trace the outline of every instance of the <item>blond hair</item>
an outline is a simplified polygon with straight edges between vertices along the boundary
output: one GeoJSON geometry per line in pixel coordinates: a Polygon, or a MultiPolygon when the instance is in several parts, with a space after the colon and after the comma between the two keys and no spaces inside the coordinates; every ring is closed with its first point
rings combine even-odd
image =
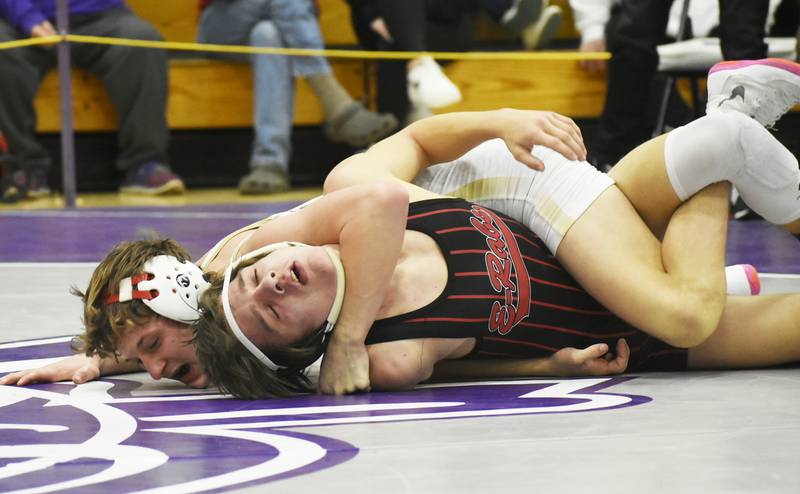
{"type": "Polygon", "coordinates": [[[120,280],[143,272],[144,264],[150,259],[159,255],[171,255],[183,260],[191,261],[189,253],[177,241],[170,239],[159,239],[117,243],[95,269],[85,293],[73,286],[71,292],[82,299],[84,306],[83,322],[85,329],[82,338],[87,355],[98,354],[102,356],[111,356],[115,354],[121,337],[127,329],[137,325],[141,325],[159,316],[139,300],[120,303],[106,304],[106,299],[111,295],[118,293],[120,280]]]}

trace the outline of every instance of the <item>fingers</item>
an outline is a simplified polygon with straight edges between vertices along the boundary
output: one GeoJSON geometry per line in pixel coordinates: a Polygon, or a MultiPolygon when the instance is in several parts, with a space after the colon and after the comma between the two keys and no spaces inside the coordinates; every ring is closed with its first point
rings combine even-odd
{"type": "Polygon", "coordinates": [[[569,155],[561,152],[566,156],[576,160],[586,160],[586,150],[580,129],[573,120],[565,116],[553,112],[553,123],[564,134],[561,139],[574,155],[569,155]]]}
{"type": "Polygon", "coordinates": [[[16,383],[23,372],[13,372],[15,373],[10,373],[0,378],[0,385],[12,385],[16,383]]]}
{"type": "Polygon", "coordinates": [[[512,150],[512,154],[516,160],[524,164],[528,167],[534,170],[540,171],[544,171],[544,163],[538,158],[532,154],[530,150],[522,146],[515,146],[512,150]]]}
{"type": "Polygon", "coordinates": [[[0,384],[24,386],[39,381],[41,377],[39,372],[36,370],[33,371],[27,370],[25,371],[21,371],[10,374],[4,377],[0,384]]]}
{"type": "Polygon", "coordinates": [[[604,343],[597,343],[599,344],[594,344],[584,349],[577,350],[572,353],[572,361],[574,365],[581,366],[590,363],[596,359],[602,358],[608,351],[608,345],[604,343]]]}
{"type": "Polygon", "coordinates": [[[622,368],[621,368],[620,372],[624,372],[627,368],[630,356],[630,350],[629,346],[624,338],[618,340],[616,347],[616,352],[617,356],[616,361],[619,362],[622,368]]]}

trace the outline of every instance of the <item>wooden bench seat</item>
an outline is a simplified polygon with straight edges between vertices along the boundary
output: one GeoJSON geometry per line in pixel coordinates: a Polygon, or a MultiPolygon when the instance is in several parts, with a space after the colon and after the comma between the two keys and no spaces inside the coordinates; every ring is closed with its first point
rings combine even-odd
{"type": "MultiPolygon", "coordinates": [[[[597,117],[601,111],[605,92],[605,79],[585,72],[574,62],[532,61],[456,61],[446,67],[446,72],[461,89],[464,97],[462,102],[444,110],[474,110],[508,107],[548,109],[579,118],[597,117]]],[[[170,128],[177,129],[234,128],[252,126],[252,78],[249,64],[197,58],[171,60],[168,117],[170,128]]],[[[76,131],[108,131],[116,129],[116,115],[98,78],[76,69],[72,77],[74,124],[76,131]]],[[[195,0],[127,0],[137,14],[153,23],[167,40],[189,42],[195,39],[198,14],[195,0]]],[[[349,8],[344,0],[320,0],[321,10],[320,22],[327,44],[355,46],[356,40],[350,23],[349,8]]],[[[57,132],[60,128],[58,75],[52,71],[44,80],[35,102],[40,132],[57,132]]],[[[330,60],[338,79],[354,98],[363,98],[365,91],[364,75],[367,65],[357,60],[330,60]]],[[[295,125],[317,125],[322,123],[322,110],[304,81],[298,81],[294,119],[295,125]]],[[[478,35],[485,39],[494,39],[502,35],[497,28],[479,23],[478,35]]],[[[570,20],[562,37],[575,34],[570,20]]]]}

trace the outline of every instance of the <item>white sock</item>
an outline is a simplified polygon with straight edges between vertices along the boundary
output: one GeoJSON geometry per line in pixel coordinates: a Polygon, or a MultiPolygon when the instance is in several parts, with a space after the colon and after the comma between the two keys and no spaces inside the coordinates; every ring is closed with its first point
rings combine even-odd
{"type": "Polygon", "coordinates": [[[668,175],[674,190],[680,199],[685,200],[708,185],[722,181],[729,181],[735,185],[747,205],[770,222],[777,224],[786,224],[800,218],[800,171],[797,159],[761,125],[754,120],[738,112],[720,112],[703,117],[673,131],[668,135],[665,145],[665,160],[668,175]]]}
{"type": "Polygon", "coordinates": [[[726,292],[728,295],[751,296],[760,294],[761,288],[760,278],[758,272],[752,265],[746,264],[738,264],[725,267],[726,281],[726,292]]]}

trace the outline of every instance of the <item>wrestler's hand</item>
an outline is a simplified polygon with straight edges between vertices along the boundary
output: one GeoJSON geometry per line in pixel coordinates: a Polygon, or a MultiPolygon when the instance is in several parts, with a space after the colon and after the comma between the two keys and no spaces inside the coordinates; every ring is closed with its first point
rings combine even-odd
{"type": "Polygon", "coordinates": [[[604,343],[592,345],[584,349],[564,348],[552,355],[551,360],[555,375],[562,376],[593,376],[617,374],[623,373],[627,367],[630,355],[630,349],[625,339],[619,339],[613,356],[609,351],[608,345],[604,343]]]}
{"type": "Polygon", "coordinates": [[[71,356],[39,368],[20,371],[11,373],[0,378],[0,385],[17,385],[22,386],[38,382],[53,382],[71,380],[76,384],[81,384],[95,379],[100,376],[100,356],[88,357],[82,354],[71,356]]]}
{"type": "Polygon", "coordinates": [[[366,347],[363,342],[357,341],[348,342],[337,339],[334,334],[326,349],[320,369],[319,388],[321,393],[328,394],[343,394],[369,390],[370,386],[369,373],[369,360],[366,347]]]}
{"type": "Polygon", "coordinates": [[[544,169],[544,164],[530,152],[535,145],[543,145],[552,149],[573,160],[586,160],[586,149],[583,142],[581,131],[572,119],[554,112],[543,111],[502,109],[502,137],[514,157],[532,169],[540,171],[544,169]]]}

